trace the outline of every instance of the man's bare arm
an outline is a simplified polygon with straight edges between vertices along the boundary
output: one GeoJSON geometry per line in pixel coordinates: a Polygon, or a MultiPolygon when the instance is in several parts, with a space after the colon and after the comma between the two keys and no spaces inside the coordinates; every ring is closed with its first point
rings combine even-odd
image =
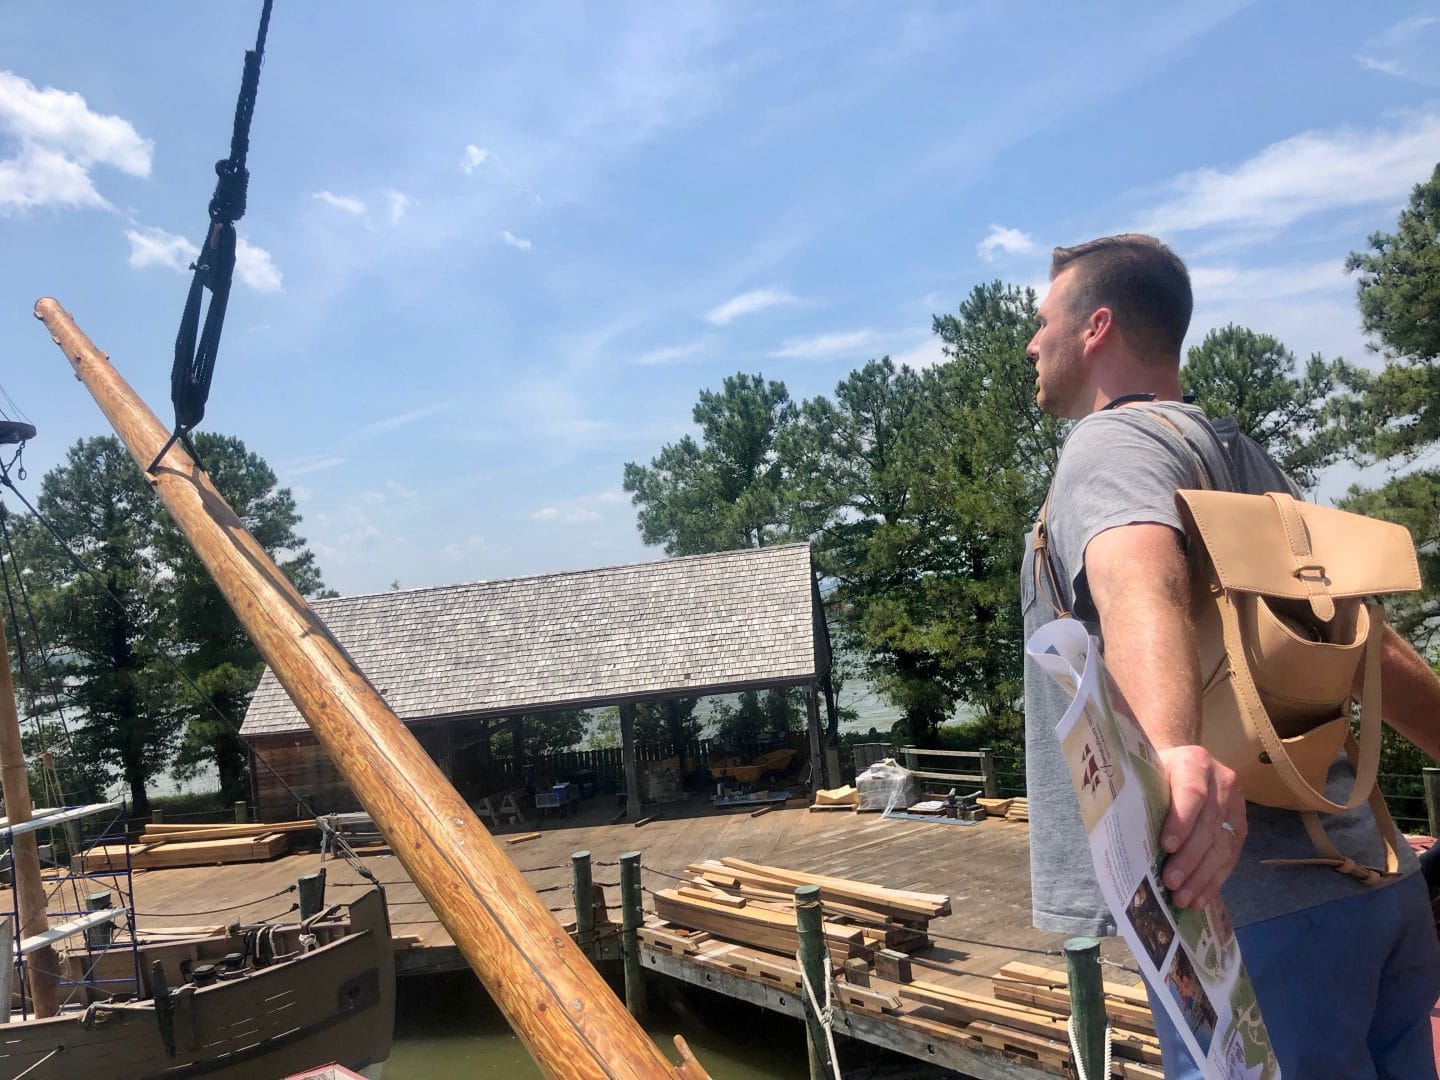
{"type": "Polygon", "coordinates": [[[1382,711],[1385,721],[1407,739],[1435,760],[1440,761],[1440,679],[1419,654],[1392,627],[1386,626],[1381,654],[1383,692],[1382,711]]]}
{"type": "Polygon", "coordinates": [[[1126,711],[1135,718],[1156,747],[1171,789],[1171,812],[1162,830],[1161,844],[1169,852],[1163,880],[1181,907],[1203,907],[1218,898],[1220,888],[1238,860],[1245,834],[1245,806],[1234,773],[1200,746],[1200,687],[1194,631],[1190,615],[1189,571],[1178,531],[1161,524],[1136,524],[1105,530],[1089,542],[1084,557],[1086,575],[1103,633],[1106,665],[1126,711]],[[1236,831],[1230,835],[1221,825],[1228,822],[1236,831]]]}

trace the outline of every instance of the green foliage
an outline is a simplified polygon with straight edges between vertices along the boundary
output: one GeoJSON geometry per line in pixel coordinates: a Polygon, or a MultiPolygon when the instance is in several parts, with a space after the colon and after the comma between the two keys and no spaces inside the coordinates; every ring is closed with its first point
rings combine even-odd
{"type": "Polygon", "coordinates": [[[783,469],[776,451],[776,441],[795,413],[784,383],[764,381],[763,376],[740,373],[725,379],[721,393],[702,391],[692,415],[702,434],[700,443],[688,436],[663,448],[648,467],[626,463],[623,488],[631,494],[644,542],[661,545],[669,555],[684,555],[762,546],[786,538],[783,469]]]}
{"type": "Polygon", "coordinates": [[[28,526],[27,574],[33,603],[44,610],[43,622],[57,652],[57,670],[80,717],[71,723],[73,756],[106,781],[122,780],[129,790],[135,814],[148,814],[147,783],[168,764],[183,723],[172,678],[160,653],[175,644],[158,591],[162,572],[156,554],[157,528],[154,496],[116,437],[82,439],[70,449],[64,461],[44,476],[37,508],[93,571],[93,576],[78,570],[48,533],[28,526]]]}
{"type": "MultiPolygon", "coordinates": [[[[1403,465],[1427,458],[1440,446],[1440,265],[1440,168],[1438,164],[1428,181],[1416,186],[1394,234],[1374,233],[1366,253],[1351,253],[1346,269],[1359,272],[1357,289],[1364,326],[1388,362],[1380,373],[1351,370],[1347,379],[1356,395],[1340,412],[1359,450],[1369,460],[1393,460],[1403,465]]],[[[1404,524],[1411,532],[1420,553],[1423,587],[1420,594],[1388,598],[1387,603],[1395,628],[1423,650],[1434,646],[1440,622],[1440,475],[1440,470],[1428,468],[1394,477],[1376,489],[1351,488],[1341,507],[1404,524]]]]}
{"type": "MultiPolygon", "coordinates": [[[[158,516],[155,551],[168,572],[159,583],[159,593],[176,642],[182,668],[199,689],[199,697],[187,687],[182,704],[186,725],[176,761],[177,776],[192,776],[205,764],[218,769],[222,802],[245,798],[249,754],[237,731],[264,667],[261,657],[202,563],[167,513],[158,516]]],[[[314,555],[295,531],[301,520],[291,490],[281,487],[269,464],[234,437],[202,432],[193,439],[213,483],[239,520],[302,595],[315,596],[324,586],[314,555]]]]}
{"type": "Polygon", "coordinates": [[[794,690],[771,690],[765,692],[749,691],[739,694],[735,705],[717,703],[713,716],[715,726],[714,737],[730,749],[746,748],[785,738],[789,733],[800,730],[804,723],[804,711],[799,692],[794,690]]]}
{"type": "Polygon", "coordinates": [[[1318,471],[1340,459],[1346,439],[1339,428],[1327,422],[1327,403],[1337,389],[1340,377],[1348,370],[1343,364],[1328,362],[1319,354],[1313,355],[1297,379],[1295,355],[1273,337],[1231,324],[1208,333],[1200,345],[1191,348],[1181,372],[1182,386],[1211,417],[1234,416],[1242,432],[1256,440],[1303,489],[1314,488],[1318,471]]]}
{"type": "Polygon", "coordinates": [[[1369,252],[1350,254],[1345,269],[1358,273],[1357,296],[1365,330],[1377,338],[1386,354],[1393,359],[1424,361],[1440,358],[1440,164],[1436,165],[1429,179],[1414,187],[1409,205],[1400,215],[1396,233],[1376,233],[1369,238],[1369,252]]]}
{"type": "Polygon", "coordinates": [[[974,289],[955,314],[934,319],[948,361],[922,374],[894,367],[888,359],[870,363],[837,387],[836,402],[806,402],[796,435],[796,475],[825,475],[805,488],[797,518],[814,529],[819,563],[837,582],[831,605],[842,614],[835,626],[842,644],[867,657],[870,678],[903,713],[906,733],[928,746],[961,700],[995,717],[1017,717],[1023,684],[1018,568],[1026,532],[1034,520],[1058,446],[1058,426],[1035,407],[1033,372],[1024,351],[1035,325],[1035,294],[993,282],[974,289]]]}
{"type": "MultiPolygon", "coordinates": [[[[584,737],[588,714],[583,710],[563,710],[523,716],[525,747],[527,758],[534,759],[572,749],[579,745],[584,737]]],[[[499,722],[491,736],[492,753],[499,758],[513,755],[513,740],[508,719],[499,722]]]]}

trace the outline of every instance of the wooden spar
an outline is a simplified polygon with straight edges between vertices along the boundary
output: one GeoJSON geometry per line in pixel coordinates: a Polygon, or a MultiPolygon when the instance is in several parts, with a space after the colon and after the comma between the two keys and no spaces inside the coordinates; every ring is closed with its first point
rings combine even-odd
{"type": "MultiPolygon", "coordinates": [[[[557,1078],[705,1077],[679,1036],[675,1037],[683,1064],[670,1064],[630,1015],[419,744],[218,494],[208,477],[176,443],[148,478],[287,692],[543,1072],[557,1078]]],[[[146,468],[169,437],[165,428],[55,300],[44,297],[34,308],[141,468],[146,468]]]]}
{"type": "MultiPolygon", "coordinates": [[[[7,821],[11,826],[29,821],[33,810],[20,732],[3,617],[0,617],[0,789],[3,793],[7,821]]],[[[19,921],[14,933],[16,951],[22,939],[42,934],[48,929],[47,899],[39,865],[37,832],[10,834],[13,875],[19,921]]],[[[59,960],[53,946],[47,945],[31,952],[25,961],[34,1013],[41,1018],[54,1016],[58,1011],[59,960]]],[[[8,995],[0,1004],[8,1016],[10,1005],[8,995]]]]}

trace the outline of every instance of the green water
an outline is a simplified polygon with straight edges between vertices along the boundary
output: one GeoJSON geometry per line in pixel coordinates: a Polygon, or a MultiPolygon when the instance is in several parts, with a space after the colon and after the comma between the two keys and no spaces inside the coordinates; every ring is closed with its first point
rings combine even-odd
{"type": "MultiPolygon", "coordinates": [[[[402,980],[398,988],[395,1044],[384,1071],[385,1080],[457,1080],[491,1076],[514,1080],[529,1080],[543,1076],[472,975],[459,973],[402,980]]],[[[653,1018],[646,1027],[671,1060],[678,1060],[673,1048],[673,1035],[682,1034],[714,1080],[785,1080],[808,1077],[803,1026],[796,1020],[715,995],[668,983],[650,986],[653,1018]]]]}
{"type": "MultiPolygon", "coordinates": [[[[472,1080],[477,1077],[502,1077],[506,1080],[529,1080],[543,1076],[474,977],[467,973],[402,980],[399,986],[394,1049],[384,1071],[385,1080],[472,1080]]],[[[670,1060],[678,1060],[671,1041],[676,1033],[684,1036],[697,1058],[715,1080],[805,1080],[808,1076],[803,1025],[795,1019],[669,980],[650,984],[651,1017],[646,1028],[670,1060]]],[[[889,1061],[876,1061],[855,1043],[847,1043],[841,1055],[846,1078],[892,1076],[889,1061]]]]}

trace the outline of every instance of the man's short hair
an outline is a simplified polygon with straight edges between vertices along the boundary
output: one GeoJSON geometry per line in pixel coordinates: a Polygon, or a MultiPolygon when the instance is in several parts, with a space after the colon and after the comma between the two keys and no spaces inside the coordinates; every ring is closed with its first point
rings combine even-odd
{"type": "Polygon", "coordinates": [[[1051,280],[1067,268],[1075,271],[1070,293],[1070,315],[1084,318],[1099,307],[1110,307],[1122,337],[1143,360],[1178,359],[1194,306],[1189,274],[1182,260],[1164,243],[1146,234],[1123,234],[1096,239],[1070,248],[1055,247],[1050,270],[1051,280]]]}

